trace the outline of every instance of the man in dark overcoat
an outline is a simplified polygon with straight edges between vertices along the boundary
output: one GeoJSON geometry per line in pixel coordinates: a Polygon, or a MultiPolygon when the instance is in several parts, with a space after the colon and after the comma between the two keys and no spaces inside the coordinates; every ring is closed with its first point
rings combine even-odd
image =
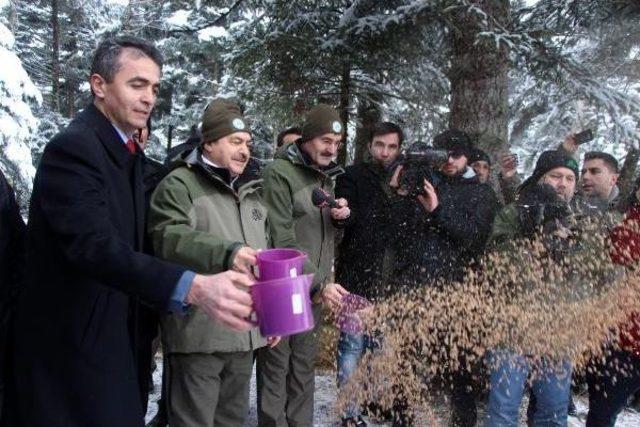
{"type": "Polygon", "coordinates": [[[93,58],[90,80],[93,102],[47,145],[38,168],[33,188],[27,235],[27,270],[24,290],[18,303],[14,334],[14,360],[12,401],[6,405],[13,409],[8,425],[41,426],[144,426],[144,416],[139,391],[136,361],[136,317],[141,304],[165,311],[188,311],[190,304],[197,305],[210,316],[233,328],[247,330],[253,326],[246,319],[251,313],[251,298],[246,288],[252,283],[248,276],[233,271],[206,277],[142,253],[145,217],[142,167],[143,155],[131,138],[134,132],[145,125],[155,103],[161,76],[162,58],[156,48],[146,41],[131,37],[104,40],[98,47],[93,58]]]}

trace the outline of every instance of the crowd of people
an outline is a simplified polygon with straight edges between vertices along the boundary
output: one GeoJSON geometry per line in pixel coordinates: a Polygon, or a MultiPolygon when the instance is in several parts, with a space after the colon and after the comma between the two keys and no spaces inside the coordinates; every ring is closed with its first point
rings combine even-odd
{"type": "MultiPolygon", "coordinates": [[[[501,154],[497,174],[490,155],[477,147],[483,143],[453,128],[405,156],[405,132],[396,123],[380,122],[371,131],[364,160],[344,169],[333,161],[344,138],[344,126],[336,109],[321,103],[308,110],[302,125],[279,133],[275,159],[264,166],[251,157],[252,131],[241,107],[232,100],[216,98],[204,109],[200,130],[162,165],[146,158],[143,152],[161,79],[162,56],[151,43],[130,36],[103,40],[94,53],[89,81],[94,101],[46,146],[34,181],[27,228],[22,221],[13,195],[4,179],[0,183],[2,218],[0,233],[2,295],[0,414],[1,426],[143,426],[158,328],[164,360],[161,426],[243,426],[248,413],[250,377],[256,365],[258,422],[260,426],[313,426],[315,361],[318,350],[318,328],[289,336],[262,336],[251,318],[253,310],[249,289],[253,283],[258,251],[269,248],[295,248],[308,255],[303,271],[314,274],[310,292],[317,326],[323,308],[339,313],[343,297],[352,292],[374,303],[412,288],[458,284],[470,270],[492,274],[481,260],[488,251],[510,251],[514,241],[549,235],[556,241],[571,233],[569,222],[587,217],[605,218],[601,231],[610,239],[612,261],[632,269],[640,258],[640,202],[636,191],[623,203],[616,185],[620,166],[612,155],[598,151],[586,152],[579,167],[577,140],[570,134],[558,148],[541,153],[530,177],[520,180],[515,155],[501,154]],[[336,199],[332,206],[318,207],[312,201],[312,192],[319,187],[336,199]],[[338,249],[334,250],[337,230],[343,230],[338,249]]],[[[529,384],[533,402],[529,422],[535,426],[567,425],[571,388],[571,362],[559,360],[533,366],[527,353],[505,347],[489,350],[489,396],[484,426],[517,426],[521,400],[529,384]],[[543,372],[530,378],[532,368],[543,372]]],[[[608,360],[598,360],[589,376],[589,427],[612,426],[629,397],[640,388],[640,343],[634,315],[620,342],[609,342],[608,360]],[[610,370],[624,364],[625,375],[610,370]]],[[[381,345],[374,333],[340,333],[337,345],[337,387],[347,384],[363,355],[381,345]]],[[[451,426],[472,426],[477,424],[477,389],[469,372],[462,369],[451,374],[451,426]]],[[[381,408],[395,427],[416,423],[400,389],[392,408],[381,408]]],[[[343,426],[366,427],[361,405],[352,404],[340,415],[343,426]]]]}

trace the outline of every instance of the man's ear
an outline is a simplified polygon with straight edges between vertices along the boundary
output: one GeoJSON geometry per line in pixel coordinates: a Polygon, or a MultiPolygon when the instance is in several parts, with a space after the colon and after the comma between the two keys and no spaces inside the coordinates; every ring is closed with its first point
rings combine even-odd
{"type": "Polygon", "coordinates": [[[105,95],[105,87],[107,83],[105,79],[100,75],[95,73],[90,76],[89,81],[92,93],[96,97],[100,99],[104,99],[105,95]]]}

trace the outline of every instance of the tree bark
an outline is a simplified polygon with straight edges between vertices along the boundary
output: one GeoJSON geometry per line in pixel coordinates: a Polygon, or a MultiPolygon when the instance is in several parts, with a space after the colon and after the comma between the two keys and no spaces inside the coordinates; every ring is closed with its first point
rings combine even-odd
{"type": "Polygon", "coordinates": [[[618,181],[618,186],[620,193],[621,200],[626,200],[633,189],[637,170],[637,165],[640,158],[640,150],[631,147],[628,152],[620,172],[620,175],[618,181]]]}
{"type": "MultiPolygon", "coordinates": [[[[479,19],[478,15],[465,9],[455,16],[452,37],[453,52],[449,74],[451,86],[450,127],[464,131],[471,135],[488,137],[486,141],[494,141],[481,148],[488,151],[495,160],[498,154],[507,148],[509,108],[508,101],[508,61],[506,48],[502,46],[497,48],[493,40],[478,39],[479,32],[488,30],[479,19]]],[[[488,16],[488,24],[490,28],[500,25],[507,25],[509,18],[509,0],[480,0],[474,2],[475,6],[482,9],[488,16]]]]}
{"type": "Polygon", "coordinates": [[[52,78],[51,82],[52,86],[51,93],[51,106],[52,110],[58,113],[60,112],[60,59],[59,55],[60,47],[59,9],[59,0],[51,0],[51,14],[52,36],[52,78]]]}
{"type": "Polygon", "coordinates": [[[344,62],[342,67],[340,89],[340,101],[338,109],[342,123],[344,127],[343,132],[343,142],[338,152],[337,163],[346,167],[347,157],[348,123],[349,119],[349,107],[351,83],[351,64],[348,62],[344,62]]]}

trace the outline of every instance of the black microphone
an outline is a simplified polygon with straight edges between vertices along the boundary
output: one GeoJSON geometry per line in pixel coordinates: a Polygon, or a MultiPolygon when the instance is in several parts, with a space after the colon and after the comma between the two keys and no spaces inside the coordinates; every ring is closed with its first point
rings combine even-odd
{"type": "Polygon", "coordinates": [[[321,188],[315,188],[312,192],[312,203],[317,207],[322,208],[326,207],[337,208],[341,207],[337,201],[325,190],[321,188]]]}

